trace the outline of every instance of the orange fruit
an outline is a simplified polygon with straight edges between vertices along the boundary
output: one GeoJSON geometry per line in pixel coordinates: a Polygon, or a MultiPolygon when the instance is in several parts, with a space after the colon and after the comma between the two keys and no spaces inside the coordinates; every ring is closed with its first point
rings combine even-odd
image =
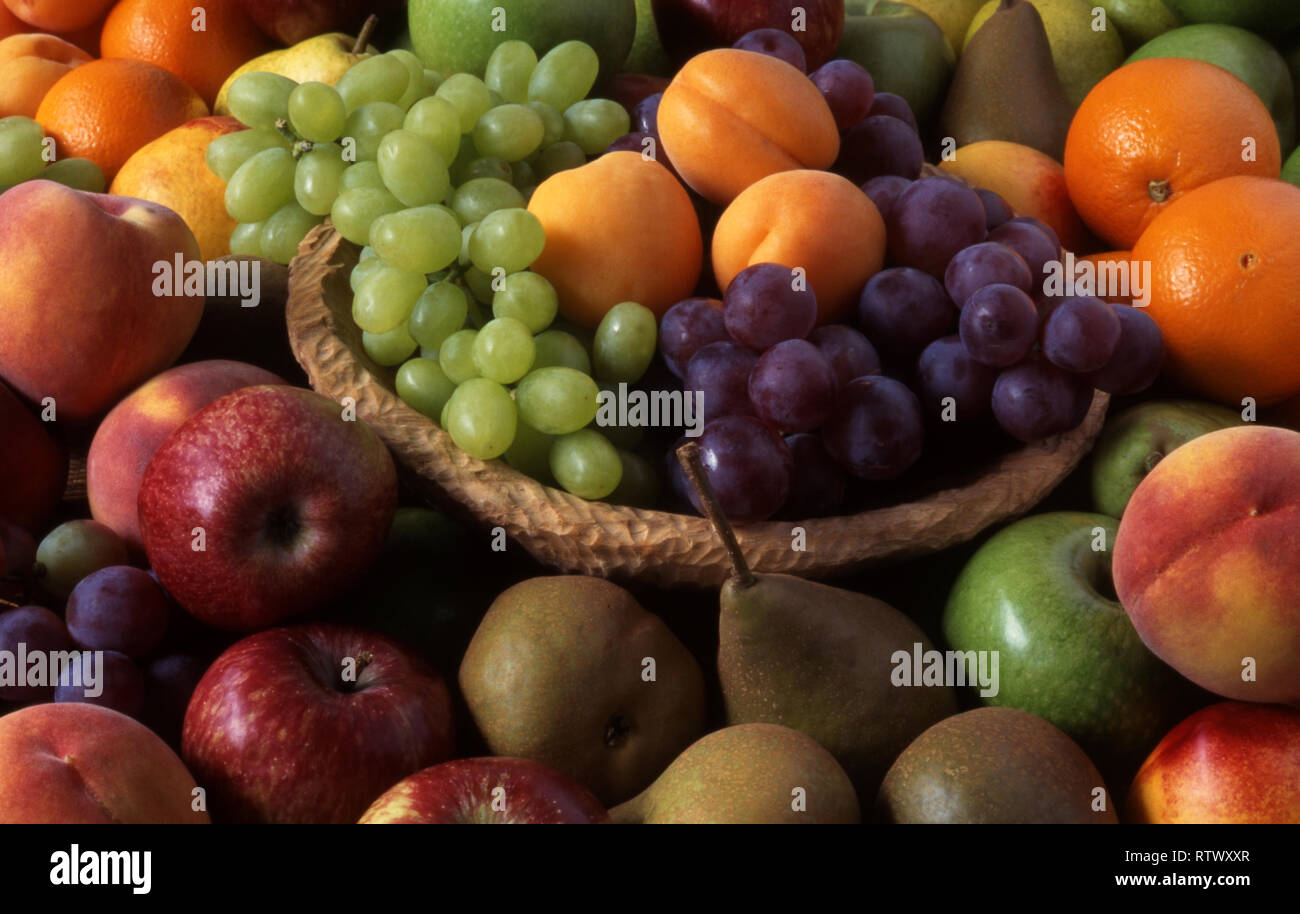
{"type": "Polygon", "coordinates": [[[199,118],[172,130],[138,150],[120,169],[109,190],[111,194],[148,200],[168,207],[183,218],[197,240],[204,260],[211,260],[229,254],[229,240],[237,224],[227,213],[224,201],[225,183],[208,169],[205,159],[206,147],[216,137],[245,128],[236,118],[215,116],[199,118]]]}
{"type": "Polygon", "coordinates": [[[206,103],[183,81],[165,70],[140,61],[120,59],[102,59],[83,64],[63,76],[46,94],[35,117],[56,140],[59,157],[86,157],[97,163],[110,183],[123,163],[137,150],[177,126],[208,114],[206,103]]]}
{"type": "Polygon", "coordinates": [[[156,65],[182,78],[211,106],[228,76],[244,63],[270,49],[269,41],[236,0],[210,0],[200,5],[190,0],[121,0],[112,10],[103,27],[100,52],[104,58],[131,58],[156,65]]]}
{"type": "Polygon", "coordinates": [[[1300,393],[1300,324],[1297,301],[1300,272],[1300,188],[1280,180],[1238,176],[1215,181],[1181,195],[1152,222],[1133,250],[1134,260],[1151,262],[1151,300],[1147,311],[1163,331],[1167,352],[1166,366],[1176,378],[1203,395],[1240,408],[1243,397],[1251,397],[1262,407],[1300,393]]]}
{"type": "Polygon", "coordinates": [[[1119,248],[1131,248],[1160,212],[1189,191],[1220,178],[1241,174],[1277,179],[1282,164],[1279,140],[1270,113],[1252,89],[1230,72],[1203,61],[1179,58],[1159,58],[1137,61],[1112,72],[1093,88],[1076,111],[1067,138],[1063,165],[1069,193],[1081,218],[1099,237],[1119,248]]]}
{"type": "Polygon", "coordinates": [[[56,36],[38,33],[14,35],[0,40],[0,117],[19,115],[33,119],[44,96],[59,79],[73,68],[92,59],[90,55],[78,47],[56,36]]]}
{"type": "Polygon", "coordinates": [[[99,21],[113,4],[114,0],[3,0],[6,7],[20,20],[46,31],[57,32],[74,31],[85,28],[99,21]]]}

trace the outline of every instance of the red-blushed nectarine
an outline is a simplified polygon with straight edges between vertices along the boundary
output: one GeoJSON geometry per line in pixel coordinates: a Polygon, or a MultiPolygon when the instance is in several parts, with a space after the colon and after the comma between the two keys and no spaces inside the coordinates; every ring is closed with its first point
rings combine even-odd
{"type": "Polygon", "coordinates": [[[66,450],[50,433],[49,428],[27,408],[4,383],[0,381],[0,516],[34,533],[51,514],[59,502],[65,489],[68,461],[66,450]]]}

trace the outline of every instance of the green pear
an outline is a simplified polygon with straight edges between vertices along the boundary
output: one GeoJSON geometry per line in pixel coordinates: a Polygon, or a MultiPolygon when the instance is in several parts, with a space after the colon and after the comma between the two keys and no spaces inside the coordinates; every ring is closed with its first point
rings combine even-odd
{"type": "Polygon", "coordinates": [[[844,31],[834,57],[856,61],[871,74],[876,91],[897,94],[906,100],[920,123],[925,124],[932,118],[943,100],[955,63],[955,56],[940,27],[924,13],[904,3],[872,0],[868,3],[850,3],[847,8],[844,31]]]}
{"type": "Polygon", "coordinates": [[[288,47],[269,52],[252,59],[235,70],[221,87],[213,106],[213,114],[229,116],[230,112],[227,102],[229,87],[240,76],[247,72],[270,72],[301,82],[315,81],[333,85],[357,62],[379,52],[368,43],[363,53],[354,53],[356,38],[337,32],[315,36],[288,47]]]}
{"type": "Polygon", "coordinates": [[[1116,27],[1126,47],[1135,48],[1170,30],[1177,28],[1185,23],[1167,7],[1162,0],[1096,0],[1095,5],[1103,9],[1107,16],[1107,27],[1116,27]]]}
{"type": "Polygon", "coordinates": [[[623,72],[669,77],[673,76],[674,68],[660,40],[652,6],[652,0],[636,0],[636,32],[631,51],[622,67],[623,72]]]}
{"type": "Polygon", "coordinates": [[[1300,187],[1300,148],[1297,148],[1287,159],[1283,167],[1280,175],[1281,179],[1300,187]]]}

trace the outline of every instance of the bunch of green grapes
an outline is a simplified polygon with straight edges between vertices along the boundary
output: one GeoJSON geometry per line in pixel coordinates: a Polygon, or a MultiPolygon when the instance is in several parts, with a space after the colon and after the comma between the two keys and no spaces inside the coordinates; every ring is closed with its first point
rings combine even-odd
{"type": "Polygon", "coordinates": [[[10,116],[0,119],[0,194],[15,185],[38,178],[57,182],[78,190],[100,193],[105,192],[106,182],[101,169],[93,162],[87,159],[74,157],[53,161],[48,161],[46,138],[42,126],[32,119],[21,116],[10,116]]]}

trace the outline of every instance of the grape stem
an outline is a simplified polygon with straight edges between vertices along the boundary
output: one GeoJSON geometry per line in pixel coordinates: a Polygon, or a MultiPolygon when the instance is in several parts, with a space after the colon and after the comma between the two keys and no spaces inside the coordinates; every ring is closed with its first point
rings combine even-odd
{"type": "Polygon", "coordinates": [[[290,127],[284,117],[275,121],[275,129],[290,142],[292,155],[295,161],[313,150],[315,144],[307,140],[299,138],[290,127]]]}
{"type": "Polygon", "coordinates": [[[704,469],[698,444],[694,442],[688,442],[677,449],[677,456],[690,483],[695,491],[714,530],[728,555],[733,577],[743,589],[757,584],[757,579],[749,567],[734,531],[726,517],[704,469]]]}
{"type": "Polygon", "coordinates": [[[379,20],[377,15],[371,14],[365,21],[360,30],[352,50],[353,55],[359,55],[364,53],[374,32],[379,20]]]}

